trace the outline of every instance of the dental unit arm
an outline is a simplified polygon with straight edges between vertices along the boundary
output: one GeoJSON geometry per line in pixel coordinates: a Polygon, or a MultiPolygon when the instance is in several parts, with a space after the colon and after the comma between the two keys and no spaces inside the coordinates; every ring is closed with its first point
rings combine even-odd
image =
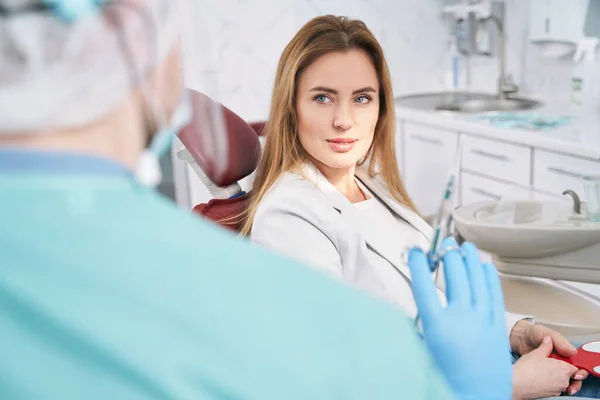
{"type": "Polygon", "coordinates": [[[177,152],[177,157],[187,163],[209,192],[213,199],[228,199],[241,194],[243,191],[239,183],[235,182],[227,186],[223,187],[219,186],[212,182],[208,176],[193,158],[187,148],[184,147],[177,152]]]}

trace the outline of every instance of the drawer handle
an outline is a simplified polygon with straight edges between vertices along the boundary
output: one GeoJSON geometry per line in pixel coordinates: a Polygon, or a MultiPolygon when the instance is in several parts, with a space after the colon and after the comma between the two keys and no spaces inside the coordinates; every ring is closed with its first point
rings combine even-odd
{"type": "Polygon", "coordinates": [[[476,188],[471,188],[470,190],[474,193],[499,201],[502,199],[502,196],[497,195],[482,189],[476,188]]]}
{"type": "Polygon", "coordinates": [[[443,146],[443,142],[442,141],[438,139],[434,139],[427,137],[419,135],[412,135],[412,137],[422,142],[436,145],[443,146]]]}
{"type": "Polygon", "coordinates": [[[579,173],[566,170],[562,168],[556,167],[549,167],[546,169],[550,172],[557,174],[574,178],[578,179],[582,179],[586,176],[584,175],[579,173]]]}
{"type": "Polygon", "coordinates": [[[493,159],[500,161],[509,161],[509,159],[507,156],[503,155],[496,154],[488,152],[481,150],[475,149],[470,151],[474,154],[493,159]]]}

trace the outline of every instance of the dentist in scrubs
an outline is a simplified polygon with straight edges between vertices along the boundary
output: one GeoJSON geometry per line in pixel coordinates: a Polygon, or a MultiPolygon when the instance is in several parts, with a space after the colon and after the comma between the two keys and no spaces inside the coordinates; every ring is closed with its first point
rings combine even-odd
{"type": "Polygon", "coordinates": [[[285,258],[273,255],[177,208],[152,189],[160,180],[159,155],[170,147],[170,138],[189,121],[189,104],[183,95],[177,0],[81,1],[0,0],[0,399],[247,399],[463,399],[509,400],[512,378],[504,330],[502,294],[494,267],[480,264],[474,248],[446,242],[444,259],[447,284],[457,289],[445,308],[439,303],[424,253],[416,248],[410,252],[415,298],[423,318],[423,340],[413,330],[408,318],[394,307],[285,258]]]}

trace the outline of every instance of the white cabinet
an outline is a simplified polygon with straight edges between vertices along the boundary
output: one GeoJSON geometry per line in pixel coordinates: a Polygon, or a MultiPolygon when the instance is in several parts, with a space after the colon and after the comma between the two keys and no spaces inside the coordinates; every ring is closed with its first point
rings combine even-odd
{"type": "Polygon", "coordinates": [[[485,178],[463,171],[460,177],[460,199],[462,204],[469,204],[484,201],[500,201],[506,194],[510,192],[513,187],[509,184],[485,178]]]}
{"type": "Polygon", "coordinates": [[[571,202],[571,198],[567,196],[558,196],[545,193],[534,189],[528,185],[524,186],[505,182],[477,175],[466,171],[462,171],[459,182],[460,188],[460,204],[469,204],[482,201],[499,201],[504,199],[508,201],[517,200],[546,200],[571,202]]]}
{"type": "Polygon", "coordinates": [[[420,212],[424,215],[435,213],[439,207],[450,168],[454,161],[458,140],[458,133],[408,122],[404,122],[404,173],[405,181],[408,192],[420,212]]]}
{"type": "Polygon", "coordinates": [[[534,150],[534,186],[538,189],[554,194],[559,195],[566,189],[575,190],[582,200],[586,198],[583,187],[583,177],[587,175],[596,175],[600,174],[600,162],[583,159],[549,152],[540,150],[534,150]]]}
{"type": "MultiPolygon", "coordinates": [[[[409,193],[424,216],[437,212],[441,199],[441,192],[445,186],[448,172],[452,165],[459,135],[463,136],[463,148],[457,205],[488,201],[512,200],[516,199],[573,201],[569,196],[561,196],[565,189],[573,189],[584,199],[582,179],[586,175],[600,175],[600,162],[573,155],[564,155],[522,144],[516,140],[508,144],[501,135],[495,141],[493,137],[483,138],[477,134],[460,133],[456,130],[445,130],[442,122],[436,127],[431,127],[404,120],[403,165],[403,174],[409,193]]],[[[534,284],[548,281],[536,278],[535,280],[519,277],[513,281],[526,282],[529,290],[518,292],[505,290],[507,305],[515,311],[531,309],[531,304],[548,304],[551,299],[562,294],[558,290],[536,293],[533,299],[522,294],[531,294],[529,288],[534,284]]],[[[600,285],[585,284],[572,282],[558,283],[600,297],[600,285]]],[[[586,313],[579,310],[574,314],[578,318],[586,313]]],[[[549,321],[559,321],[554,313],[549,321]]],[[[503,287],[507,279],[506,275],[503,279],[503,287]]]]}
{"type": "Polygon", "coordinates": [[[453,164],[459,135],[463,136],[463,145],[458,204],[466,204],[487,200],[499,200],[507,196],[516,199],[555,200],[571,201],[571,197],[563,196],[562,192],[567,189],[575,190],[582,200],[586,201],[582,178],[587,175],[600,175],[600,162],[574,156],[559,154],[522,145],[503,142],[408,121],[399,121],[400,130],[397,135],[397,150],[399,154],[399,163],[409,194],[422,214],[427,215],[437,212],[450,168],[453,164]]]}
{"type": "Polygon", "coordinates": [[[462,169],[475,172],[505,181],[527,186],[531,184],[530,180],[531,174],[531,148],[465,135],[463,141],[462,164],[462,169]]]}

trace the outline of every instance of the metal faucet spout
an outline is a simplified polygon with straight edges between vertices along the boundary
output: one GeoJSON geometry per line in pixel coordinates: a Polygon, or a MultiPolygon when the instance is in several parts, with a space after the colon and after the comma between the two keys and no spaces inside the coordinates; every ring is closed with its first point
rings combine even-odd
{"type": "Polygon", "coordinates": [[[506,39],[505,30],[501,20],[496,16],[492,15],[482,21],[486,21],[484,22],[492,21],[496,26],[499,33],[499,75],[497,85],[498,97],[503,100],[507,99],[509,94],[517,92],[518,88],[514,83],[511,76],[506,74],[506,39]]]}

